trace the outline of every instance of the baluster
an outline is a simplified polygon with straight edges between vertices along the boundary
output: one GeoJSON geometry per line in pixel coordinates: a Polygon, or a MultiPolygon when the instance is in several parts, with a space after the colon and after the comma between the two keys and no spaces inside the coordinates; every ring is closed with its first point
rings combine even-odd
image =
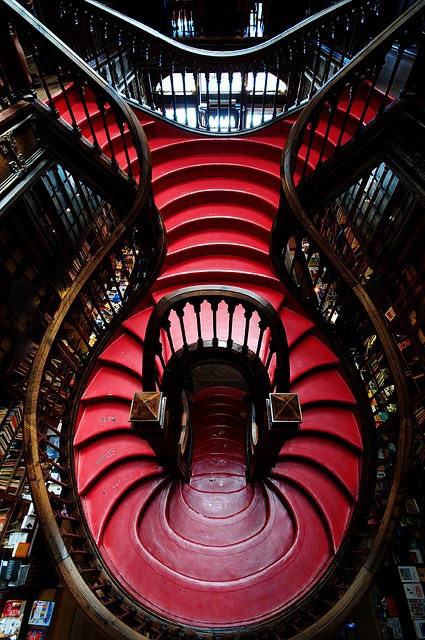
{"type": "Polygon", "coordinates": [[[209,89],[210,79],[210,73],[205,71],[206,89],[206,127],[207,131],[210,131],[210,93],[209,89]]]}
{"type": "Polygon", "coordinates": [[[294,43],[289,43],[285,51],[280,54],[283,60],[287,59],[287,66],[288,68],[286,80],[286,88],[285,101],[283,107],[283,112],[285,112],[295,104],[296,98],[296,90],[297,82],[296,78],[298,78],[300,71],[299,66],[294,49],[294,43]]]}
{"type": "MultiPolygon", "coordinates": [[[[376,63],[374,66],[374,72],[373,77],[370,81],[369,88],[359,120],[357,125],[353,134],[353,139],[356,139],[360,131],[363,127],[364,123],[370,104],[372,98],[375,93],[376,89],[376,84],[378,80],[381,69],[385,59],[385,56],[381,61],[376,63]]],[[[367,67],[361,76],[363,82],[366,82],[366,78],[371,76],[370,69],[367,67]]]]}
{"type": "MultiPolygon", "coordinates": [[[[327,29],[328,36],[331,40],[331,44],[326,60],[322,78],[322,82],[323,84],[327,82],[333,73],[331,75],[331,70],[333,59],[335,54],[336,42],[336,38],[335,27],[333,24],[329,32],[327,29]]],[[[327,25],[324,25],[325,30],[327,25]]]]}
{"type": "Polygon", "coordinates": [[[264,88],[262,100],[261,115],[261,124],[264,124],[265,118],[266,99],[267,95],[267,88],[269,69],[268,64],[264,64],[264,88]]]}
{"type": "Polygon", "coordinates": [[[272,119],[276,118],[277,112],[277,103],[279,92],[280,72],[280,68],[279,63],[280,61],[278,56],[276,59],[276,84],[274,93],[273,98],[273,104],[272,119]]]}
{"type": "MultiPolygon", "coordinates": [[[[404,55],[406,48],[406,44],[407,32],[404,32],[398,41],[398,51],[397,55],[396,60],[393,66],[390,77],[387,82],[387,85],[384,93],[382,97],[380,105],[375,116],[375,120],[383,112],[388,105],[387,102],[398,71],[399,67],[404,55]]],[[[393,38],[393,45],[397,37],[397,33],[393,38]]],[[[388,45],[389,52],[391,50],[390,45],[388,45]]]]}
{"type": "Polygon", "coordinates": [[[258,338],[257,347],[255,353],[255,354],[259,358],[261,349],[263,338],[265,332],[268,327],[268,323],[264,319],[260,319],[258,326],[260,330],[259,336],[258,338]]]}
{"type": "Polygon", "coordinates": [[[220,71],[216,73],[217,79],[217,102],[218,120],[217,131],[221,133],[221,71],[220,71]]]}
{"type": "Polygon", "coordinates": [[[319,114],[318,109],[320,108],[320,104],[311,115],[311,118],[306,131],[308,140],[307,144],[307,148],[306,155],[304,160],[304,164],[301,176],[301,183],[305,178],[309,169],[309,161],[314,140],[315,136],[315,132],[319,121],[319,114]]]}
{"type": "Polygon", "coordinates": [[[105,19],[103,26],[103,38],[104,50],[106,57],[107,68],[109,72],[109,81],[114,88],[117,88],[115,83],[114,72],[111,59],[109,47],[110,39],[108,32],[108,24],[105,19]]]}
{"type": "Polygon", "coordinates": [[[170,350],[171,350],[171,354],[174,356],[176,352],[175,349],[173,338],[171,332],[171,322],[169,318],[169,317],[162,321],[160,328],[164,330],[166,334],[170,350]]]}
{"type": "Polygon", "coordinates": [[[174,63],[172,63],[170,67],[170,82],[171,88],[172,100],[173,118],[175,122],[178,122],[177,113],[176,96],[174,82],[174,63]]]}
{"type": "Polygon", "coordinates": [[[202,332],[201,323],[201,303],[199,300],[195,300],[192,304],[196,318],[197,334],[197,338],[198,348],[202,348],[203,344],[202,332]]]}
{"type": "MultiPolygon", "coordinates": [[[[268,352],[267,357],[264,364],[266,370],[269,372],[270,367],[273,356],[274,355],[276,351],[274,343],[272,338],[270,338],[269,344],[269,348],[268,352]]],[[[269,375],[269,380],[270,378],[270,373],[269,375]]]]}
{"type": "Polygon", "coordinates": [[[247,74],[244,70],[241,74],[241,83],[240,106],[239,130],[243,130],[246,126],[246,96],[247,98],[246,90],[247,74]]]}
{"type": "Polygon", "coordinates": [[[304,89],[305,85],[305,70],[308,65],[308,58],[309,50],[306,39],[306,36],[304,36],[301,45],[302,49],[300,53],[302,57],[301,60],[301,67],[299,76],[298,81],[298,85],[296,94],[295,105],[299,106],[303,100],[304,89]]]}
{"type": "Polygon", "coordinates": [[[122,39],[123,33],[121,28],[118,32],[118,36],[117,43],[119,60],[121,69],[121,73],[124,84],[124,91],[126,98],[130,98],[129,88],[128,87],[127,74],[126,63],[128,58],[124,59],[122,45],[122,39]]]}
{"type": "Polygon", "coordinates": [[[99,73],[101,73],[101,66],[98,54],[101,49],[101,46],[99,46],[99,36],[93,15],[90,15],[89,24],[88,28],[91,35],[92,33],[92,41],[94,45],[93,48],[94,52],[95,70],[99,73]]]}
{"type": "Polygon", "coordinates": [[[311,87],[308,96],[309,101],[316,91],[316,81],[318,77],[318,72],[320,68],[321,62],[321,55],[322,43],[320,31],[316,31],[316,46],[317,46],[315,59],[314,66],[312,72],[311,87]]]}
{"type": "Polygon", "coordinates": [[[117,125],[118,125],[120,133],[120,137],[122,141],[122,144],[124,151],[126,162],[127,173],[131,181],[135,182],[135,178],[130,158],[127,140],[126,131],[126,126],[125,122],[118,113],[115,117],[117,125]]]}
{"type": "Polygon", "coordinates": [[[183,71],[181,74],[182,76],[183,96],[184,102],[184,113],[186,127],[188,124],[188,104],[187,100],[186,81],[186,66],[184,66],[183,71]]]}
{"type": "Polygon", "coordinates": [[[104,130],[106,135],[108,148],[110,153],[111,166],[113,170],[118,171],[119,167],[116,157],[113,143],[111,137],[109,127],[107,120],[106,112],[105,101],[104,97],[96,97],[96,103],[98,107],[100,112],[104,130]]]}
{"type": "MultiPolygon", "coordinates": [[[[166,368],[166,364],[165,359],[163,353],[163,347],[162,342],[158,341],[155,347],[155,355],[159,358],[161,365],[164,371],[166,368]]],[[[159,375],[157,370],[156,373],[157,380],[159,380],[159,375]]]]}
{"type": "Polygon", "coordinates": [[[254,309],[251,307],[244,307],[245,327],[244,332],[244,336],[242,348],[243,352],[247,352],[248,348],[249,331],[251,319],[253,314],[254,309]]]}
{"type": "Polygon", "coordinates": [[[159,64],[159,81],[160,91],[162,106],[162,114],[165,118],[166,116],[165,96],[164,94],[163,81],[162,64],[162,59],[160,55],[159,64]]]}
{"type": "Polygon", "coordinates": [[[233,72],[228,71],[229,85],[229,94],[228,115],[228,132],[232,131],[231,130],[231,121],[232,101],[232,90],[233,76],[233,72]]]}
{"type": "Polygon", "coordinates": [[[250,128],[254,128],[254,117],[256,101],[256,88],[257,70],[253,68],[252,73],[253,77],[253,81],[251,107],[251,117],[250,128]]]}
{"type": "Polygon", "coordinates": [[[209,301],[212,312],[213,322],[213,338],[212,343],[214,347],[218,347],[217,325],[217,312],[219,304],[219,301],[215,298],[213,298],[209,300],[209,301]]]}
{"type": "Polygon", "coordinates": [[[86,93],[85,85],[77,78],[74,82],[80,97],[86,119],[89,129],[91,137],[93,141],[92,144],[95,152],[100,155],[102,152],[102,150],[98,140],[94,126],[93,127],[92,117],[87,106],[85,93],[86,93]]]}
{"type": "Polygon", "coordinates": [[[341,148],[342,144],[343,137],[346,131],[347,124],[349,120],[351,113],[352,106],[360,84],[360,80],[358,77],[354,77],[350,85],[346,82],[345,89],[346,90],[348,89],[349,98],[340,130],[336,145],[336,152],[341,148]]]}
{"type": "Polygon", "coordinates": [[[180,328],[183,345],[183,348],[186,352],[188,349],[188,345],[185,326],[184,322],[185,310],[185,302],[179,304],[175,306],[175,311],[179,321],[180,328]]]}
{"type": "Polygon", "coordinates": [[[337,97],[333,94],[324,103],[322,109],[322,114],[327,109],[327,119],[326,126],[322,142],[320,149],[317,167],[320,167],[324,159],[325,153],[329,142],[329,137],[333,122],[334,117],[337,112],[337,97]]]}
{"type": "Polygon", "coordinates": [[[38,47],[35,43],[32,47],[32,51],[33,59],[35,63],[37,69],[37,73],[42,83],[44,90],[46,94],[48,104],[51,112],[55,118],[59,118],[60,115],[57,109],[44,74],[38,51],[38,47]]]}
{"type": "Polygon", "coordinates": [[[228,300],[226,302],[228,310],[228,327],[227,348],[232,350],[233,342],[232,334],[233,332],[233,320],[236,307],[236,302],[228,300]]]}
{"type": "Polygon", "coordinates": [[[64,74],[61,65],[57,65],[57,77],[66,106],[71,119],[73,132],[77,137],[81,137],[81,131],[79,126],[76,120],[74,110],[70,102],[68,92],[65,86],[64,79],[64,74]]]}

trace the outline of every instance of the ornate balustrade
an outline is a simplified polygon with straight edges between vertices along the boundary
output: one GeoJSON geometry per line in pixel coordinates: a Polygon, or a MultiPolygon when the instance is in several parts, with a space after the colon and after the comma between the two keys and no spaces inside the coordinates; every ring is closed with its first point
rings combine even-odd
{"type": "MultiPolygon", "coordinates": [[[[243,290],[232,287],[209,287],[205,289],[194,287],[187,288],[165,298],[157,304],[147,326],[143,367],[144,389],[167,388],[167,379],[173,366],[173,361],[182,358],[195,360],[199,354],[206,354],[210,356],[215,352],[223,359],[240,355],[265,369],[267,377],[264,389],[270,391],[285,391],[289,385],[289,368],[287,358],[287,342],[283,326],[275,311],[266,301],[243,290]]],[[[253,388],[257,381],[254,374],[250,384],[253,388]]]]}
{"type": "MultiPolygon", "coordinates": [[[[150,169],[147,145],[142,128],[131,109],[101,77],[64,43],[14,0],[1,0],[2,16],[22,38],[32,63],[32,69],[40,79],[41,87],[37,95],[33,92],[33,98],[39,97],[35,103],[40,115],[54,119],[61,128],[62,134],[84,145],[84,153],[93,157],[96,164],[102,163],[109,172],[115,174],[117,183],[122,183],[123,190],[128,189],[128,183],[133,183],[134,196],[136,184],[142,184],[145,191],[150,189],[150,169]],[[118,160],[117,155],[118,147],[123,150],[118,160]]],[[[5,77],[5,88],[13,102],[15,89],[5,77]]],[[[31,98],[31,87],[27,86],[27,97],[31,98]]]]}
{"type": "Polygon", "coordinates": [[[294,176],[295,185],[302,184],[314,173],[316,181],[320,179],[319,171],[326,171],[326,165],[337,161],[342,152],[348,145],[352,145],[389,111],[390,111],[414,84],[415,79],[411,72],[423,41],[424,21],[424,4],[419,1],[399,17],[368,45],[356,54],[350,64],[336,74],[312,100],[300,116],[288,141],[284,154],[285,174],[294,176]]]}
{"type": "Polygon", "coordinates": [[[244,50],[234,51],[210,51],[192,47],[173,40],[93,0],[74,0],[60,5],[59,33],[95,70],[132,103],[183,126],[208,132],[225,133],[248,130],[262,125],[277,117],[290,113],[304,105],[327,80],[388,23],[393,7],[378,0],[356,2],[345,0],[312,16],[268,41],[244,50]]]}

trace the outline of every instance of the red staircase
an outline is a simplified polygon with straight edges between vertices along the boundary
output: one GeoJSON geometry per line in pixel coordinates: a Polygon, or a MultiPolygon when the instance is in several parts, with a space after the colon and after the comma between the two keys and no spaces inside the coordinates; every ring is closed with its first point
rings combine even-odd
{"type": "MultiPolygon", "coordinates": [[[[152,151],[154,196],[167,230],[168,252],[164,267],[152,290],[120,328],[101,355],[83,393],[75,431],[75,476],[88,525],[113,576],[139,603],[162,617],[194,627],[237,627],[266,620],[306,595],[331,565],[347,531],[359,494],[362,460],[362,440],[355,399],[342,372],[339,361],[297,301],[282,286],[272,270],[269,254],[270,229],[279,203],[281,152],[292,122],[282,120],[260,131],[239,137],[219,138],[192,133],[139,113],[152,151]],[[162,297],[186,286],[205,285],[233,285],[265,297],[279,313],[288,337],[292,391],[299,394],[304,418],[299,432],[285,443],[270,477],[254,484],[245,481],[244,443],[246,424],[240,392],[230,387],[209,388],[195,395],[192,419],[194,438],[193,473],[187,485],[171,477],[157,462],[152,448],[133,430],[128,420],[133,392],[140,390],[145,329],[154,306],[162,297]]],[[[68,117],[66,102],[59,96],[55,104],[64,118],[68,117]]],[[[83,111],[79,123],[84,135],[91,138],[83,111]]],[[[120,162],[124,156],[117,136],[115,152],[120,162]]],[[[93,104],[92,123],[96,124],[96,108],[93,104]]],[[[110,155],[107,141],[103,140],[105,154],[110,155]]]]}

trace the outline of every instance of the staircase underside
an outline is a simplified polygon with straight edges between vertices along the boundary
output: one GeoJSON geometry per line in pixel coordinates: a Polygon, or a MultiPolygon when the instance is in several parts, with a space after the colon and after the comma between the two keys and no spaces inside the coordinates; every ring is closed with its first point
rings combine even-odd
{"type": "Polygon", "coordinates": [[[269,257],[269,237],[279,200],[281,151],[291,123],[284,120],[249,135],[223,139],[191,134],[141,113],[140,117],[152,151],[154,196],[167,230],[168,252],[164,267],[152,290],[125,321],[99,357],[82,397],[75,429],[75,474],[84,514],[104,562],[124,589],[154,614],[194,628],[237,627],[263,622],[283,611],[309,593],[332,564],[346,534],[359,495],[363,445],[355,399],[338,360],[310,318],[274,275],[269,257]],[[183,484],[160,467],[150,446],[131,427],[128,418],[133,393],[142,389],[141,373],[146,325],[156,301],[182,287],[207,284],[237,286],[265,297],[281,316],[288,337],[292,392],[299,394],[304,418],[299,432],[286,442],[271,474],[261,482],[246,484],[244,449],[246,421],[239,389],[217,385],[196,395],[193,416],[194,441],[193,473],[189,483],[183,484]]]}

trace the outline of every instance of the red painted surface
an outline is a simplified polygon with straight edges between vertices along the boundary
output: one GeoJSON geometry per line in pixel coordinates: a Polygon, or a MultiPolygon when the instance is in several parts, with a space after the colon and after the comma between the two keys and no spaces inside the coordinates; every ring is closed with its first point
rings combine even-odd
{"type": "MultiPolygon", "coordinates": [[[[152,150],[154,196],[165,222],[169,251],[162,272],[150,293],[126,321],[104,351],[84,393],[75,432],[75,472],[84,511],[103,558],[117,580],[144,606],[173,620],[200,627],[245,625],[263,620],[289,606],[311,589],[332,561],[346,533],[358,495],[362,455],[362,444],[354,397],[340,369],[338,359],[297,302],[285,290],[273,272],[269,258],[269,234],[279,201],[280,154],[291,124],[282,120],[260,131],[236,138],[210,138],[181,130],[143,114],[142,120],[152,150]],[[280,312],[289,340],[292,389],[300,394],[304,418],[300,431],[286,443],[269,478],[252,486],[245,482],[244,439],[246,424],[238,391],[228,388],[215,388],[199,393],[194,406],[194,462],[192,480],[185,486],[165,475],[149,446],[130,427],[127,418],[133,391],[140,390],[144,332],[155,301],[178,288],[200,284],[236,285],[265,297],[280,312]]],[[[57,99],[58,109],[64,112],[64,102],[57,99]]],[[[84,135],[89,130],[81,117],[84,135]]]]}

